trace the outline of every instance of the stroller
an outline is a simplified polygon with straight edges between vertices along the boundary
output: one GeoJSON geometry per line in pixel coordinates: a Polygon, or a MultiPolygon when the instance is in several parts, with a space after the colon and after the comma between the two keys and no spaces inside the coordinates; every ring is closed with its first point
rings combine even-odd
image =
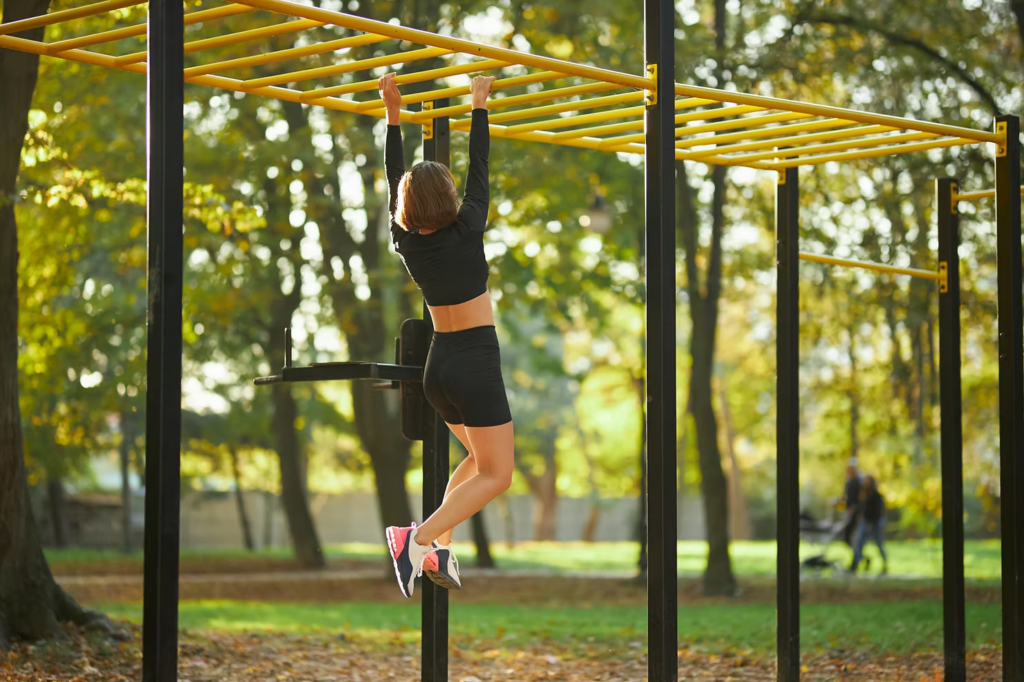
{"type": "Polygon", "coordinates": [[[811,555],[801,561],[801,580],[809,574],[821,578],[825,572],[831,570],[833,577],[841,574],[843,570],[840,562],[828,558],[828,547],[840,537],[848,520],[844,517],[830,521],[816,518],[805,509],[799,516],[801,541],[811,546],[812,550],[811,555]]]}

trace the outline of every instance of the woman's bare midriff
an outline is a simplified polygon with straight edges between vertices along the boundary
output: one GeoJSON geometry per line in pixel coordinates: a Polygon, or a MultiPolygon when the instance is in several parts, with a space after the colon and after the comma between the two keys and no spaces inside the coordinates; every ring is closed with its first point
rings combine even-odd
{"type": "Polygon", "coordinates": [[[472,299],[456,305],[440,306],[428,306],[431,314],[435,331],[440,332],[454,332],[484,326],[491,326],[495,325],[491,299],[488,291],[472,299]]]}

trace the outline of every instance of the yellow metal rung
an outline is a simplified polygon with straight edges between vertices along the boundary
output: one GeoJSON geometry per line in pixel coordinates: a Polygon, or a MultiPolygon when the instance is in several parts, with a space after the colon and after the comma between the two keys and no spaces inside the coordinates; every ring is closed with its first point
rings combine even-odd
{"type": "Polygon", "coordinates": [[[78,19],[129,7],[144,4],[148,0],[103,0],[105,1],[85,5],[80,7],[59,11],[4,24],[0,24],[0,35],[8,35],[32,29],[78,19]]]}
{"type": "Polygon", "coordinates": [[[240,68],[244,68],[342,50],[381,42],[386,39],[379,36],[371,35],[361,35],[272,52],[264,54],[222,61],[189,68],[185,70],[186,75],[197,75],[221,72],[240,68]]]}
{"type": "Polygon", "coordinates": [[[906,268],[871,262],[840,258],[804,252],[799,252],[799,259],[801,260],[836,266],[864,269],[895,275],[903,275],[936,281],[941,281],[942,277],[941,269],[939,272],[913,268],[906,268]]]}
{"type": "MultiPolygon", "coordinates": [[[[497,60],[482,60],[467,64],[443,67],[406,74],[396,75],[395,80],[396,85],[435,80],[445,77],[507,67],[510,63],[497,60]]],[[[324,97],[339,96],[350,93],[372,91],[378,88],[378,79],[364,81],[310,91],[303,93],[302,100],[306,102],[311,102],[324,97]]]]}
{"type": "Polygon", "coordinates": [[[246,81],[246,89],[253,89],[273,85],[278,85],[332,76],[371,69],[401,63],[405,63],[450,54],[450,51],[440,48],[425,48],[416,50],[363,60],[309,69],[246,81]]]}

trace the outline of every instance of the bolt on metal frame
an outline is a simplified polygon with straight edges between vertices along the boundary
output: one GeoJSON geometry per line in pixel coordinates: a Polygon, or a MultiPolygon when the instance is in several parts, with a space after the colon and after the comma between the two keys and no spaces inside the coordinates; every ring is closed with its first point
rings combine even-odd
{"type": "MultiPolygon", "coordinates": [[[[380,118],[384,116],[383,102],[359,96],[376,90],[376,79],[355,80],[354,73],[426,60],[447,64],[417,71],[402,69],[398,84],[437,82],[442,87],[403,96],[402,122],[423,126],[426,153],[445,161],[448,131],[468,132],[470,104],[447,102],[470,94],[464,78],[473,73],[495,73],[490,132],[495,137],[645,156],[646,210],[647,355],[645,424],[648,432],[649,670],[651,681],[676,680],[675,441],[675,247],[674,164],[680,160],[778,171],[779,534],[778,647],[780,680],[799,679],[798,390],[798,260],[928,278],[941,284],[942,358],[960,357],[950,316],[958,306],[954,227],[940,210],[940,270],[934,272],[798,252],[798,167],[985,143],[997,145],[997,189],[956,195],[955,183],[940,183],[940,200],[954,202],[995,196],[999,237],[1000,394],[1004,489],[1016,493],[1004,508],[1004,626],[1006,679],[1024,680],[1024,590],[1017,588],[1024,561],[1024,501],[1024,382],[1021,378],[1020,206],[1007,196],[1019,186],[1017,118],[1003,116],[992,132],[829,106],[675,83],[672,1],[644,0],[646,74],[635,75],[440,35],[284,0],[215,1],[187,12],[175,0],[150,0],[147,23],[132,24],[49,43],[18,38],[17,32],[116,11],[114,25],[146,3],[142,0],[107,0],[0,26],[0,47],[148,75],[149,349],[150,376],[147,397],[147,456],[158,465],[147,468],[147,529],[143,675],[145,682],[175,680],[178,456],[180,433],[181,317],[182,240],[180,235],[183,82],[380,118]],[[291,34],[302,40],[296,46],[253,55],[223,51],[291,34]],[[249,14],[264,26],[232,31],[230,17],[249,14]],[[223,28],[219,35],[189,40],[184,28],[223,28]],[[146,50],[112,54],[145,34],[146,50]],[[279,70],[269,75],[253,73],[258,66],[279,70]]],[[[947,679],[955,679],[962,646],[962,499],[954,489],[959,471],[959,367],[951,361],[942,363],[944,519],[947,562],[947,679]]],[[[424,679],[444,679],[447,607],[440,594],[425,608],[424,679]]],[[[435,460],[425,478],[424,512],[443,496],[447,447],[435,423],[435,460]]]]}

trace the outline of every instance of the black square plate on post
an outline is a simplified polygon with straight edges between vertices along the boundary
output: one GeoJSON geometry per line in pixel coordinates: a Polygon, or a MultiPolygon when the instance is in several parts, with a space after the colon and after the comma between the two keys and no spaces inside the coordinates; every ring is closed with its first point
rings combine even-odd
{"type": "MultiPolygon", "coordinates": [[[[396,364],[424,367],[432,336],[430,326],[424,319],[407,319],[401,325],[397,351],[396,364]]],[[[410,440],[424,440],[424,396],[422,383],[401,382],[401,426],[403,436],[410,440]]]]}

